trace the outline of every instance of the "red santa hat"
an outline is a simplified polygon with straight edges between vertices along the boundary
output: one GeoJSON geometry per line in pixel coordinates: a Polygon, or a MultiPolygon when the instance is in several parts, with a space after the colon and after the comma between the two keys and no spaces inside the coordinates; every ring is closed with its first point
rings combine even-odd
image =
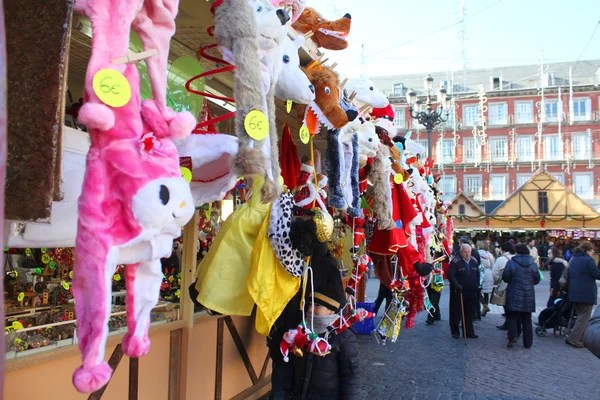
{"type": "Polygon", "coordinates": [[[387,118],[393,121],[395,116],[394,109],[392,105],[388,104],[389,105],[383,108],[373,108],[372,112],[370,114],[371,117],[375,119],[383,118],[387,118]]]}

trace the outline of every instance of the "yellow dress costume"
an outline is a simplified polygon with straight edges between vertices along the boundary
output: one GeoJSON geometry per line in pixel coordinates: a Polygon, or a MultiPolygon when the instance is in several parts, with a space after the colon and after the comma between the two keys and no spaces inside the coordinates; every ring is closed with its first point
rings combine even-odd
{"type": "Polygon", "coordinates": [[[196,288],[199,293],[197,297],[198,302],[210,309],[226,315],[250,316],[254,305],[254,301],[248,290],[247,281],[251,270],[253,249],[258,235],[271,207],[271,203],[263,204],[260,200],[260,192],[265,179],[261,176],[254,176],[252,187],[253,196],[228,217],[211,246],[209,251],[199,265],[196,274],[197,281],[196,288]]]}

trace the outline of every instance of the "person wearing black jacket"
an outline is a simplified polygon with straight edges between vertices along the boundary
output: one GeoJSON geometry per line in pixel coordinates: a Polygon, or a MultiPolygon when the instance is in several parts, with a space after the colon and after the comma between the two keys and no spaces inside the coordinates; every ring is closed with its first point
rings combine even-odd
{"type": "Polygon", "coordinates": [[[516,255],[508,261],[502,275],[502,280],[508,283],[506,295],[506,308],[508,331],[508,343],[507,347],[512,348],[517,341],[519,324],[521,325],[523,334],[523,344],[526,349],[531,348],[533,341],[533,333],[531,317],[531,313],[535,311],[536,307],[534,286],[540,282],[540,273],[527,245],[523,244],[516,244],[516,255]]]}
{"type": "Polygon", "coordinates": [[[469,244],[462,244],[460,248],[460,255],[454,257],[450,264],[448,272],[448,279],[450,283],[450,316],[449,320],[452,337],[457,339],[460,337],[459,332],[459,324],[462,318],[462,313],[461,296],[463,297],[465,318],[463,329],[466,329],[466,336],[469,338],[478,338],[474,331],[473,321],[479,301],[479,276],[478,263],[475,258],[471,256],[472,248],[469,244]]]}
{"type": "Polygon", "coordinates": [[[550,271],[551,278],[550,281],[550,295],[547,303],[547,307],[550,307],[554,305],[554,301],[561,295],[561,287],[559,283],[560,278],[564,270],[568,265],[567,261],[560,257],[559,251],[557,247],[552,247],[547,251],[548,261],[548,268],[550,271]]]}

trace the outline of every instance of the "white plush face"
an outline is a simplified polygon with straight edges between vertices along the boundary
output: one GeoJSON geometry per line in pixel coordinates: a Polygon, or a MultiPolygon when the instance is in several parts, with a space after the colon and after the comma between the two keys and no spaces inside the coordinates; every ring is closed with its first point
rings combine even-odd
{"type": "Polygon", "coordinates": [[[397,136],[397,128],[395,124],[393,122],[386,118],[379,118],[379,119],[375,121],[375,126],[379,126],[387,131],[390,138],[397,136]]]}
{"type": "Polygon", "coordinates": [[[358,79],[350,79],[346,86],[348,93],[356,92],[356,100],[369,105],[375,108],[383,108],[389,106],[389,100],[383,93],[375,89],[373,82],[364,78],[360,78],[358,79]]]}
{"type": "Polygon", "coordinates": [[[292,6],[292,23],[296,21],[305,9],[306,5],[306,0],[272,0],[272,4],[277,7],[292,6]]]}
{"type": "Polygon", "coordinates": [[[301,104],[308,104],[315,99],[314,88],[308,78],[300,68],[300,62],[298,50],[304,42],[304,36],[299,36],[294,40],[285,37],[280,47],[281,54],[279,60],[282,65],[281,72],[275,88],[275,96],[283,100],[291,100],[296,103],[301,104]]]}
{"type": "Polygon", "coordinates": [[[360,159],[366,160],[368,158],[376,157],[375,156],[381,144],[375,130],[375,125],[369,122],[363,123],[358,131],[359,149],[359,155],[360,159]]]}
{"type": "Polygon", "coordinates": [[[282,9],[273,7],[270,1],[250,1],[249,4],[254,9],[257,23],[259,38],[259,45],[262,50],[267,50],[276,48],[283,40],[287,31],[287,25],[281,21],[277,13],[284,11],[282,9]]]}
{"type": "Polygon", "coordinates": [[[195,210],[189,183],[180,177],[175,178],[159,178],[148,183],[143,187],[134,195],[132,203],[132,210],[135,218],[143,229],[150,229],[167,230],[182,226],[192,217],[195,210]]]}

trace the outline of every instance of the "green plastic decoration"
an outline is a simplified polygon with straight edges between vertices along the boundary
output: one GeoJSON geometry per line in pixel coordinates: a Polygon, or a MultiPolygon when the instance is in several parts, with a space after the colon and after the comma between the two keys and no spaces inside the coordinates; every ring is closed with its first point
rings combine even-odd
{"type": "MultiPolygon", "coordinates": [[[[194,94],[188,93],[185,87],[186,82],[191,78],[202,73],[202,66],[195,58],[187,56],[178,57],[168,68],[167,85],[167,105],[176,111],[190,111],[197,119],[202,109],[204,97],[194,94]]],[[[136,64],[140,77],[140,93],[143,100],[153,98],[152,91],[145,61],[141,61],[136,64]]],[[[130,50],[134,52],[140,52],[144,51],[143,45],[136,32],[131,32],[130,41],[130,50]]],[[[199,91],[204,91],[204,78],[193,81],[191,88],[199,91]]]]}

